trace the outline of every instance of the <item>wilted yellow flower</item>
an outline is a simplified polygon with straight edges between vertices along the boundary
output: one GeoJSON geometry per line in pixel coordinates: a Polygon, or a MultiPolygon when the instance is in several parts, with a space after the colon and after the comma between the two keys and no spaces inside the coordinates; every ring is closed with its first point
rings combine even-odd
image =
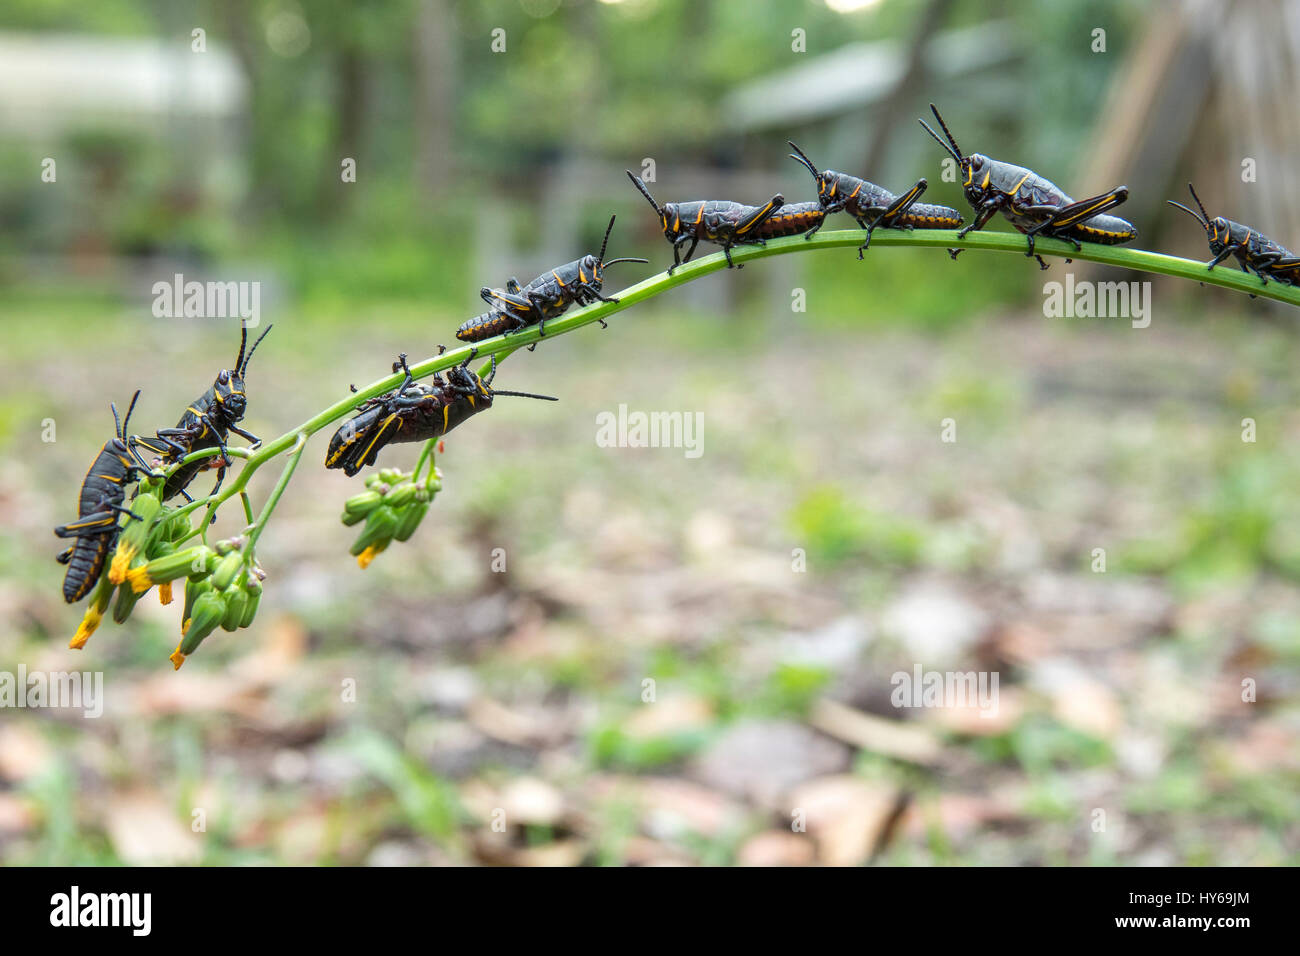
{"type": "Polygon", "coordinates": [[[122,539],[119,543],[112,560],[109,572],[109,581],[114,585],[119,585],[126,579],[129,568],[138,550],[132,543],[122,539]]]}
{"type": "Polygon", "coordinates": [[[103,611],[93,603],[88,608],[74,636],[69,643],[69,649],[81,649],[96,629],[102,619],[103,611]]]}

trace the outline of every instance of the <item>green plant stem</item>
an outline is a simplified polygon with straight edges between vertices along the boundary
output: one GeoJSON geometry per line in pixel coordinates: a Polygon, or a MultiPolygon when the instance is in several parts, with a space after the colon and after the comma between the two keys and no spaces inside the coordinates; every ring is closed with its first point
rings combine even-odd
{"type": "MultiPolygon", "coordinates": [[[[1039,238],[1035,248],[1040,255],[1091,261],[1120,268],[1187,279],[1300,306],[1300,289],[1273,282],[1261,286],[1258,277],[1222,266],[1210,271],[1205,263],[1141,250],[1085,243],[1079,252],[1062,240],[1039,238]]],[[[270,516],[310,436],[347,416],[361,403],[400,386],[405,374],[396,372],[348,395],[302,424],[251,453],[237,477],[218,495],[196,501],[194,507],[207,503],[210,513],[235,494],[241,494],[254,473],[266,462],[292,448],[293,457],[255,524],[257,535],[270,516]]],[[[678,267],[671,276],[664,272],[641,281],[611,297],[617,300],[580,308],[545,323],[547,340],[572,332],[685,283],[727,267],[720,251],[678,267]]],[[[938,230],[902,231],[883,229],[874,232],[868,256],[882,247],[902,246],[970,249],[1013,253],[1024,256],[1028,240],[1016,232],[973,232],[958,240],[956,231],[938,230]]],[[[479,342],[475,353],[466,345],[409,366],[414,377],[423,378],[476,357],[503,359],[516,350],[544,339],[535,325],[509,336],[498,336],[479,342]]],[[[745,246],[732,249],[732,259],[738,264],[775,255],[859,246],[865,236],[862,230],[821,231],[811,239],[797,236],[771,240],[764,246],[745,246]]],[[[959,268],[946,262],[936,262],[936,268],[959,268]]],[[[1031,258],[1026,267],[1037,267],[1031,258]]]]}
{"type": "Polygon", "coordinates": [[[309,436],[306,432],[299,432],[286,464],[271,494],[264,505],[262,511],[248,532],[246,542],[241,550],[246,557],[252,554],[256,543],[277,505],[301,458],[309,436]]]}
{"type": "Polygon", "coordinates": [[[420,473],[426,461],[430,461],[430,473],[426,485],[436,471],[436,460],[434,456],[434,450],[439,439],[435,437],[426,442],[412,472],[412,482],[418,484],[420,480],[420,473]]]}

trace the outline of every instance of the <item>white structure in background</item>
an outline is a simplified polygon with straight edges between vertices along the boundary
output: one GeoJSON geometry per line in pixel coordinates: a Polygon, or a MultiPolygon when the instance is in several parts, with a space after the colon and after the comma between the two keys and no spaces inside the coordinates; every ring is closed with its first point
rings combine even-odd
{"type": "Polygon", "coordinates": [[[129,132],[168,140],[168,149],[198,173],[204,187],[218,187],[226,196],[240,192],[243,163],[237,162],[242,144],[242,118],[247,112],[248,88],[242,69],[232,54],[206,41],[206,52],[193,52],[189,34],[166,39],[31,33],[0,33],[0,135],[10,141],[55,148],[68,133],[96,129],[129,132]]]}
{"type": "Polygon", "coordinates": [[[246,81],[234,56],[207,43],[207,52],[193,53],[189,37],[177,37],[174,41],[60,34],[0,33],[0,125],[7,131],[52,132],[96,118],[112,118],[115,123],[148,125],[180,114],[217,120],[235,118],[243,112],[247,96],[246,81]]]}
{"type": "MultiPolygon", "coordinates": [[[[782,71],[766,75],[740,86],[725,97],[721,113],[731,129],[748,131],[776,127],[786,128],[841,117],[871,107],[892,91],[903,75],[907,56],[906,44],[893,39],[867,43],[851,43],[782,71]]],[[[927,74],[942,80],[963,79],[1001,67],[1019,55],[1014,32],[1005,21],[992,21],[975,26],[937,33],[929,42],[925,60],[927,74]]]]}
{"type": "MultiPolygon", "coordinates": [[[[22,274],[30,280],[114,288],[146,309],[151,285],[157,278],[179,272],[201,280],[205,270],[182,250],[176,262],[169,258],[175,251],[118,256],[96,242],[123,212],[113,191],[121,185],[89,175],[79,143],[101,134],[139,144],[142,149],[124,154],[140,156],[157,195],[209,209],[233,206],[247,195],[246,129],[250,90],[240,62],[205,35],[199,52],[188,29],[165,37],[128,37],[0,32],[0,143],[12,164],[14,153],[29,153],[32,179],[39,175],[45,156],[56,161],[58,189],[38,189],[27,194],[41,203],[41,225],[53,246],[23,252],[22,274]],[[68,255],[79,257],[76,267],[68,267],[68,255]]],[[[274,301],[277,285],[261,264],[222,263],[219,279],[259,280],[266,301],[274,301]]]]}

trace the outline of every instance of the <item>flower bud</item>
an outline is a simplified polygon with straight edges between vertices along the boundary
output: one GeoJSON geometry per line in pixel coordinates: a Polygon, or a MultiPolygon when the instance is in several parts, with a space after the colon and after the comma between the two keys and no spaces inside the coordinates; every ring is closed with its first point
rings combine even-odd
{"type": "Polygon", "coordinates": [[[168,521],[168,537],[174,542],[179,542],[185,539],[189,534],[191,530],[190,515],[186,514],[174,514],[168,521]]]}
{"type": "Polygon", "coordinates": [[[224,556],[217,565],[212,575],[212,584],[215,589],[222,591],[228,589],[244,563],[244,557],[242,553],[237,551],[232,551],[224,556]]]}
{"type": "Polygon", "coordinates": [[[255,577],[245,583],[245,589],[248,594],[248,599],[238,627],[246,628],[251,624],[256,614],[263,590],[263,586],[255,577]]]}
{"type": "Polygon", "coordinates": [[[382,502],[383,496],[377,491],[367,491],[352,496],[345,501],[344,506],[345,517],[352,515],[363,517],[367,515],[382,502]]]}
{"type": "Polygon", "coordinates": [[[393,537],[396,541],[403,542],[408,540],[417,528],[429,509],[429,503],[425,501],[413,501],[403,509],[399,516],[398,525],[393,537]]]}
{"type": "Polygon", "coordinates": [[[392,540],[388,538],[385,538],[365,548],[361,553],[357,555],[357,561],[358,565],[362,570],[366,569],[376,556],[384,551],[392,540]]]}
{"type": "Polygon", "coordinates": [[[110,581],[115,585],[122,583],[136,555],[140,553],[148,540],[153,523],[161,508],[161,502],[155,497],[148,494],[139,494],[130,504],[130,511],[140,519],[127,518],[118,540],[117,548],[112,559],[109,572],[110,581]]]}
{"type": "Polygon", "coordinates": [[[198,546],[199,553],[195,555],[192,560],[188,577],[192,581],[198,581],[209,577],[215,569],[220,558],[214,550],[204,545],[198,546]]]}
{"type": "Polygon", "coordinates": [[[208,558],[215,553],[205,545],[199,545],[191,548],[154,558],[141,567],[131,569],[127,574],[127,580],[137,593],[142,593],[154,584],[162,584],[193,574],[195,568],[202,568],[206,571],[208,558]]]}
{"type": "Polygon", "coordinates": [[[205,638],[222,623],[226,610],[226,599],[222,593],[210,588],[198,596],[194,603],[191,616],[183,626],[183,637],[176,650],[171,656],[175,669],[179,669],[186,657],[193,653],[205,638]]]}
{"type": "Polygon", "coordinates": [[[371,512],[365,527],[350,549],[351,555],[358,556],[373,545],[383,543],[374,553],[383,549],[391,539],[397,528],[398,521],[396,513],[388,505],[383,505],[371,512]]]}
{"type": "Polygon", "coordinates": [[[91,596],[88,607],[78,628],[69,644],[70,649],[81,649],[96,629],[101,620],[115,588],[108,579],[108,574],[104,573],[100,578],[91,596]]]}
{"type": "Polygon", "coordinates": [[[131,587],[123,586],[118,588],[116,601],[114,604],[112,616],[115,623],[122,624],[128,619],[138,599],[142,596],[142,592],[137,592],[131,587]]]}
{"type": "Polygon", "coordinates": [[[233,551],[242,549],[245,539],[241,536],[237,536],[233,538],[220,540],[213,546],[218,555],[224,556],[233,551]]]}
{"type": "Polygon", "coordinates": [[[97,628],[103,617],[103,610],[91,605],[87,609],[80,624],[69,644],[69,649],[81,649],[97,628]]]}
{"type": "Polygon", "coordinates": [[[181,618],[182,622],[186,622],[191,618],[196,600],[203,594],[213,589],[209,578],[201,578],[196,580],[192,578],[187,581],[185,589],[185,602],[181,618]]]}
{"type": "Polygon", "coordinates": [[[395,509],[400,509],[409,503],[415,500],[417,489],[415,485],[410,483],[406,483],[392,490],[384,499],[385,503],[395,509]]]}
{"type": "Polygon", "coordinates": [[[226,608],[220,624],[224,631],[233,632],[239,628],[248,603],[249,597],[246,591],[239,587],[233,587],[225,593],[226,608]]]}
{"type": "Polygon", "coordinates": [[[165,529],[160,524],[154,535],[150,539],[145,550],[145,561],[151,561],[156,558],[163,557],[175,553],[176,547],[169,537],[156,533],[165,529]]]}

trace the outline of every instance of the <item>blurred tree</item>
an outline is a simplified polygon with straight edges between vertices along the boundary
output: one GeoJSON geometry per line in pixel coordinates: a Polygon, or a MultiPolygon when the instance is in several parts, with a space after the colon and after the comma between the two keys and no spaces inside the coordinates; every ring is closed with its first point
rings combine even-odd
{"type": "Polygon", "coordinates": [[[418,181],[426,200],[436,197],[447,188],[451,172],[452,143],[455,133],[454,97],[456,74],[455,49],[451,41],[456,28],[445,0],[420,0],[414,32],[415,88],[413,119],[416,140],[418,181]]]}

